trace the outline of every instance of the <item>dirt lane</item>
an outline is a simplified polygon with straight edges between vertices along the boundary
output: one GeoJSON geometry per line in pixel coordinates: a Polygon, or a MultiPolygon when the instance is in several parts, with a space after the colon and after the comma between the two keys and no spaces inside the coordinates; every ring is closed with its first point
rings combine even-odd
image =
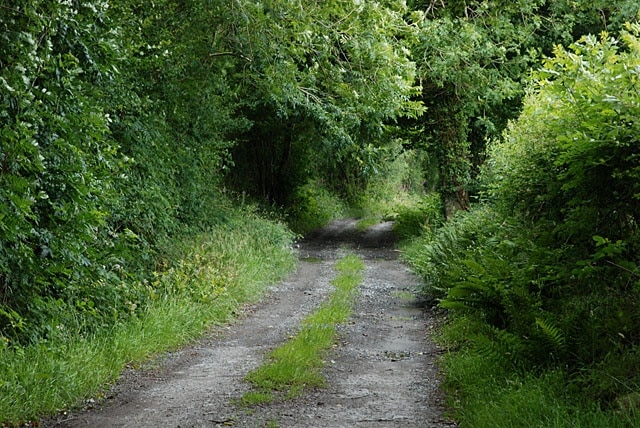
{"type": "Polygon", "coordinates": [[[248,427],[452,427],[442,416],[441,398],[434,361],[438,351],[428,337],[434,318],[418,306],[411,294],[418,280],[397,259],[397,254],[391,246],[390,224],[379,225],[364,233],[356,233],[352,219],[335,223],[310,237],[299,245],[300,267],[287,280],[274,287],[262,303],[247,308],[245,316],[195,345],[167,356],[156,369],[127,372],[109,398],[91,410],[61,418],[50,425],[60,427],[210,427],[223,426],[248,427]],[[365,260],[366,268],[358,299],[350,322],[341,327],[340,342],[326,359],[327,388],[311,391],[298,399],[246,409],[234,404],[249,387],[242,380],[246,373],[261,364],[264,354],[295,334],[301,320],[318,306],[330,290],[330,280],[335,277],[334,262],[349,252],[354,252],[365,260]]]}

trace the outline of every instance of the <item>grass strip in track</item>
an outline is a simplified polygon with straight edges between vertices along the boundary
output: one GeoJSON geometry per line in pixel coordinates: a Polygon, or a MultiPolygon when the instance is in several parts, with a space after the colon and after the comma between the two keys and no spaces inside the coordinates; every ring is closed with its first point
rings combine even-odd
{"type": "Polygon", "coordinates": [[[273,401],[277,395],[286,398],[294,397],[307,388],[324,386],[325,380],[321,372],[326,352],[334,345],[337,332],[337,325],[347,321],[351,313],[353,299],[362,280],[362,272],[365,266],[363,261],[355,255],[348,255],[336,262],[337,276],[331,282],[335,290],[320,307],[303,320],[299,334],[270,353],[265,364],[250,372],[245,379],[252,384],[253,389],[242,397],[241,402],[246,405],[254,405],[273,401]]]}

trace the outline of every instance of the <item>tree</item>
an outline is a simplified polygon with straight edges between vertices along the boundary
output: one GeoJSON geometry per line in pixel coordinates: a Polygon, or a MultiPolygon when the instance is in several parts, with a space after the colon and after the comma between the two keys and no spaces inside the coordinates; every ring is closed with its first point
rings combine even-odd
{"type": "Polygon", "coordinates": [[[403,39],[412,37],[413,29],[402,18],[407,9],[399,2],[362,2],[338,1],[305,3],[292,0],[254,3],[237,0],[230,12],[232,25],[226,26],[219,40],[218,53],[227,53],[235,58],[242,92],[244,114],[252,120],[253,128],[237,137],[244,142],[234,151],[237,181],[257,172],[253,177],[255,191],[282,202],[289,190],[314,173],[329,179],[332,174],[343,183],[361,172],[362,152],[366,144],[380,137],[386,121],[405,115],[415,115],[421,112],[421,106],[410,99],[416,91],[414,84],[414,69],[403,39]]]}
{"type": "Polygon", "coordinates": [[[474,192],[474,179],[484,159],[486,141],[500,136],[508,121],[518,116],[529,70],[536,65],[541,56],[550,55],[555,44],[568,44],[585,33],[596,33],[608,27],[618,28],[625,19],[633,18],[640,8],[637,3],[625,0],[616,2],[573,2],[562,0],[519,1],[515,2],[480,0],[479,1],[413,2],[412,8],[424,11],[422,19],[417,23],[420,28],[420,37],[412,49],[418,65],[418,76],[424,89],[421,97],[429,111],[414,125],[423,130],[422,141],[414,143],[435,154],[440,167],[440,187],[449,216],[456,209],[466,209],[469,205],[469,192],[474,192]]]}

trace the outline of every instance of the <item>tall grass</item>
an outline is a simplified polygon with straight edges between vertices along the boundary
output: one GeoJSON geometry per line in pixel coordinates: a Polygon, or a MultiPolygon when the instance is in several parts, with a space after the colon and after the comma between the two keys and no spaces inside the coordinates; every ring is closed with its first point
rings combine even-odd
{"type": "Polygon", "coordinates": [[[440,361],[444,376],[443,386],[448,397],[448,403],[453,416],[459,422],[461,427],[476,428],[530,428],[628,428],[640,426],[640,409],[622,405],[617,408],[604,410],[596,403],[580,397],[567,382],[567,376],[559,369],[533,373],[518,373],[506,370],[501,365],[470,349],[463,349],[446,354],[440,361]]]}
{"type": "Polygon", "coordinates": [[[259,218],[255,214],[235,212],[226,223],[210,231],[176,241],[173,250],[166,256],[172,258],[171,267],[157,273],[150,285],[150,304],[135,317],[112,328],[100,330],[89,337],[67,335],[57,340],[43,341],[36,345],[21,347],[6,343],[0,345],[0,423],[15,425],[64,410],[81,403],[83,399],[98,396],[111,383],[115,381],[126,365],[138,365],[152,356],[175,348],[199,337],[213,325],[227,321],[243,302],[257,298],[268,283],[276,280],[294,267],[295,258],[289,248],[292,236],[283,227],[259,218]]]}

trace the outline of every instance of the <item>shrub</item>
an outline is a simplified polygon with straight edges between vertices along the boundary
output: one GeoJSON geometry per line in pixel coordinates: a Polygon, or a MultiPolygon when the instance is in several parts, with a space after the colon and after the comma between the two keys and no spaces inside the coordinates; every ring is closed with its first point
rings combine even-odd
{"type": "MultiPolygon", "coordinates": [[[[540,222],[549,222],[550,232],[558,239],[574,245],[577,250],[593,248],[592,236],[599,235],[613,240],[626,239],[635,233],[640,207],[640,162],[636,156],[640,123],[640,94],[637,90],[637,69],[640,65],[640,42],[635,34],[627,32],[620,36],[625,46],[621,48],[618,41],[604,34],[600,40],[593,36],[586,36],[572,46],[570,51],[557,47],[553,58],[546,61],[543,68],[536,74],[536,86],[526,99],[522,115],[507,128],[504,143],[493,144],[486,170],[489,174],[489,195],[507,213],[512,213],[540,222]]],[[[628,26],[637,35],[640,25],[628,26]]]]}
{"type": "Polygon", "coordinates": [[[640,59],[639,25],[631,26],[621,37],[624,47],[608,36],[583,38],[567,51],[560,47],[537,75],[537,84],[526,98],[522,115],[508,126],[503,142],[493,143],[485,170],[486,202],[411,245],[407,253],[412,263],[427,281],[425,291],[439,298],[442,306],[475,319],[485,326],[469,339],[480,356],[516,371],[536,371],[554,367],[562,369],[571,384],[584,386],[574,392],[612,406],[639,386],[636,349],[640,342],[640,292],[637,227],[640,214],[640,161],[637,155],[640,131],[640,93],[637,88],[640,59]]]}
{"type": "Polygon", "coordinates": [[[105,2],[85,2],[77,5],[70,2],[20,1],[2,9],[0,48],[0,85],[3,95],[0,104],[0,256],[0,331],[15,338],[29,341],[50,333],[41,322],[50,311],[62,317],[65,325],[75,329],[74,316],[90,318],[100,323],[125,318],[130,312],[126,304],[138,290],[116,293],[127,274],[125,259],[134,244],[134,236],[125,229],[114,229],[109,221],[109,210],[119,205],[118,186],[127,167],[127,159],[118,153],[117,145],[109,135],[110,118],[104,98],[103,88],[116,76],[109,62],[122,53],[111,31],[105,2]]]}
{"type": "Polygon", "coordinates": [[[309,181],[311,182],[297,188],[293,194],[288,213],[288,222],[291,228],[296,232],[302,234],[314,229],[324,226],[332,220],[339,218],[346,210],[345,204],[339,198],[324,187],[318,181],[309,181]]]}
{"type": "Polygon", "coordinates": [[[394,212],[387,216],[395,220],[394,230],[401,239],[415,237],[436,229],[441,225],[444,219],[443,215],[442,202],[440,195],[436,193],[432,193],[423,197],[416,204],[399,205],[394,212]]]}
{"type": "Polygon", "coordinates": [[[493,146],[489,164],[489,196],[504,215],[511,215],[526,223],[532,222],[540,233],[535,238],[536,245],[554,254],[554,258],[544,257],[540,251],[533,260],[537,268],[542,309],[553,313],[553,322],[569,340],[571,351],[566,356],[572,367],[592,364],[639,343],[640,335],[632,325],[637,325],[640,290],[638,286],[638,248],[637,226],[640,213],[640,165],[637,155],[638,136],[640,132],[640,94],[637,90],[637,70],[640,65],[639,25],[630,25],[621,36],[624,46],[606,34],[599,39],[589,35],[573,45],[570,52],[559,47],[538,73],[536,89],[527,96],[522,116],[508,127],[504,142],[493,146]]]}

